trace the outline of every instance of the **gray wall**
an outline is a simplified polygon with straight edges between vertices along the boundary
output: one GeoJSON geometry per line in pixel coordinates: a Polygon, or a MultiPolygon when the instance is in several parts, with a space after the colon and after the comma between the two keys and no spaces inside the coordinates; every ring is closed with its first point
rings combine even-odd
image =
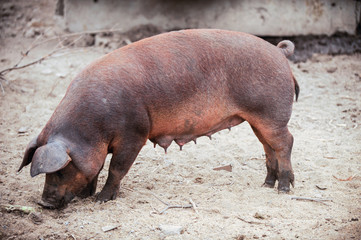
{"type": "Polygon", "coordinates": [[[355,35],[356,27],[360,20],[360,11],[361,5],[360,1],[349,0],[224,0],[99,0],[64,0],[64,16],[66,27],[73,32],[108,29],[119,29],[126,31],[140,25],[152,24],[164,30],[169,30],[183,28],[217,28],[241,31],[263,36],[287,36],[313,34],[325,34],[330,35],[338,31],[355,35]]]}

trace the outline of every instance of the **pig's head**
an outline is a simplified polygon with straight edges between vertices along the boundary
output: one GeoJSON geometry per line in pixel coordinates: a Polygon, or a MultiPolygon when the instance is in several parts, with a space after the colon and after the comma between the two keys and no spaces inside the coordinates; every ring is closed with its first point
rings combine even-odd
{"type": "Polygon", "coordinates": [[[30,172],[32,177],[42,173],[46,173],[46,179],[43,192],[42,199],[39,203],[42,206],[48,208],[62,208],[76,196],[87,197],[95,192],[95,187],[86,175],[81,172],[69,155],[69,151],[66,146],[62,141],[54,141],[38,147],[37,139],[33,139],[29,144],[25,152],[23,161],[18,171],[31,162],[31,170],[30,172]]]}

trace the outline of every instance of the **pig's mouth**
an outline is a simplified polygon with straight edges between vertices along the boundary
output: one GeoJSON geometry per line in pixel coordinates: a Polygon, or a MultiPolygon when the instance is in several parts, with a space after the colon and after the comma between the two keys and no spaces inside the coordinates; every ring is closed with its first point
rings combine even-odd
{"type": "Polygon", "coordinates": [[[42,207],[48,209],[60,209],[65,208],[70,201],[74,198],[74,196],[73,194],[69,194],[71,195],[62,198],[58,200],[57,200],[50,198],[45,198],[43,197],[40,201],[36,202],[42,207]]]}

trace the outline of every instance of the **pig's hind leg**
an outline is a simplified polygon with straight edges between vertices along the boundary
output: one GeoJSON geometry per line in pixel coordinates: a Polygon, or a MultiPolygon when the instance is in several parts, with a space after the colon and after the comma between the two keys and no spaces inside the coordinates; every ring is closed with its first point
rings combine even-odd
{"type": "Polygon", "coordinates": [[[263,186],[273,188],[275,185],[276,180],[278,179],[278,164],[275,152],[267,142],[262,135],[257,129],[252,126],[252,128],[255,134],[263,145],[266,156],[266,161],[267,175],[264,183],[263,186]]]}
{"type": "Polygon", "coordinates": [[[113,155],[111,159],[107,180],[101,192],[97,196],[97,201],[104,202],[116,199],[119,192],[120,184],[121,179],[124,177],[132,165],[142,147],[143,147],[146,141],[146,137],[133,135],[129,135],[121,140],[116,141],[112,150],[113,155]]]}
{"type": "Polygon", "coordinates": [[[282,192],[290,192],[290,184],[294,185],[294,175],[292,170],[291,161],[291,152],[293,144],[293,137],[288,130],[287,126],[276,126],[272,124],[268,123],[259,123],[256,125],[251,124],[255,133],[259,139],[263,144],[267,158],[266,162],[267,170],[267,176],[265,180],[265,186],[273,187],[277,179],[279,181],[278,186],[278,190],[282,192]]]}

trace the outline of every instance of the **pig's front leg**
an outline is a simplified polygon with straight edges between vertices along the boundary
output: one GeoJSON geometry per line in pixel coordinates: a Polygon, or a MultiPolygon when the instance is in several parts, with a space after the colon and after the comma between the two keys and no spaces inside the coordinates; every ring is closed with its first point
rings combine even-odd
{"type": "Polygon", "coordinates": [[[81,191],[82,192],[76,195],[81,198],[85,198],[91,196],[95,194],[97,184],[98,176],[100,174],[96,175],[92,181],[81,191]]]}
{"type": "Polygon", "coordinates": [[[118,143],[115,143],[112,151],[113,155],[111,159],[107,180],[101,192],[97,196],[97,201],[104,202],[116,199],[119,192],[120,184],[121,179],[125,176],[132,165],[138,154],[141,149],[146,141],[146,137],[134,136],[127,136],[127,138],[118,140],[118,143]]]}

